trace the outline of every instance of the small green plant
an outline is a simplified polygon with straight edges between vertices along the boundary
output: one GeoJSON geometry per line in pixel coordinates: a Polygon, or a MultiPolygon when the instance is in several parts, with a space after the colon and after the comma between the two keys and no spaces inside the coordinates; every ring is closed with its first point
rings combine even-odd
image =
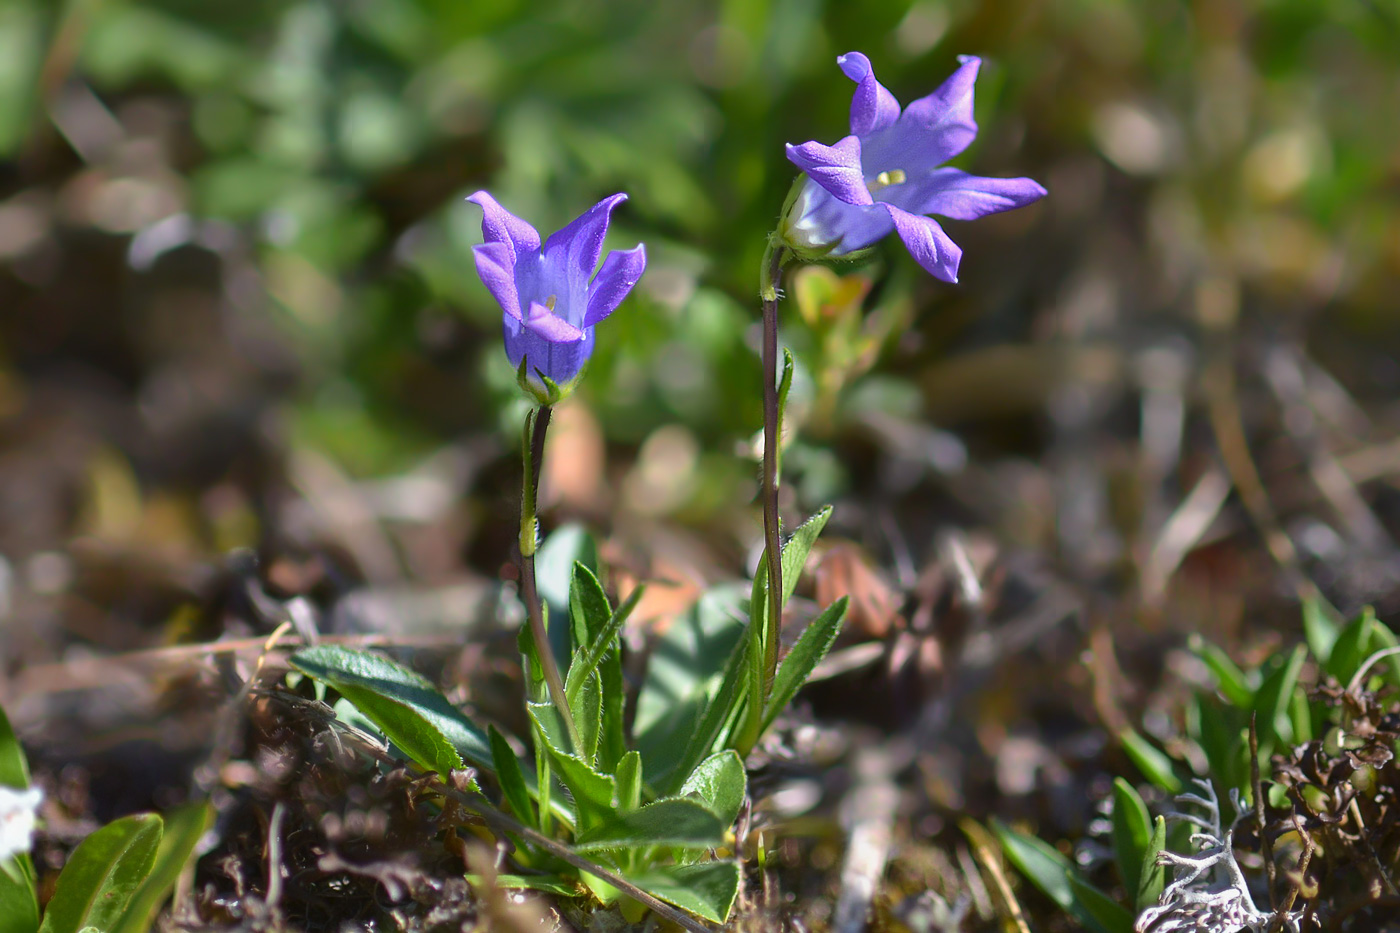
{"type": "MultiPolygon", "coordinates": [[[[575,743],[551,699],[529,629],[520,633],[533,752],[523,760],[495,727],[480,728],[422,676],[383,656],[331,646],[302,649],[290,658],[295,669],[334,689],[410,760],[445,777],[467,766],[493,775],[500,791],[499,806],[535,832],[567,840],[572,849],[660,899],[716,923],[728,917],[741,877],[730,832],[746,795],[746,772],[736,746],[750,696],[744,689],[752,643],[742,619],[755,600],[766,606],[766,589],[756,585],[747,602],[732,585],[709,592],[662,636],[637,695],[633,731],[629,733],[618,635],[642,593],[637,589],[620,606],[613,606],[592,568],[575,560],[568,588],[568,662],[561,672],[565,697],[580,740],[575,743]]],[[[551,850],[517,837],[514,858],[519,872],[497,876],[497,883],[617,901],[621,892],[607,881],[560,860],[551,850]]],[[[765,703],[760,729],[766,729],[831,646],[845,610],[844,599],[817,616],[780,664],[765,703]]],[[[793,583],[829,513],[823,512],[797,530],[783,550],[793,583]]]]}
{"type": "Polygon", "coordinates": [[[1359,917],[1395,893],[1390,870],[1375,853],[1394,850],[1387,835],[1400,811],[1400,775],[1394,759],[1400,732],[1400,709],[1382,696],[1400,685],[1400,641],[1369,609],[1340,626],[1320,603],[1303,605],[1304,643],[1276,652],[1258,665],[1244,669],[1219,647],[1194,637],[1189,646],[1208,673],[1210,684],[1194,691],[1183,710],[1181,738],[1164,748],[1130,728],[1119,735],[1123,751],[1147,782],[1183,808],[1152,817],[1137,789],[1123,777],[1115,779],[1112,806],[1112,852],[1123,894],[1118,899],[1088,884],[1068,857],[1033,836],[994,825],[1008,858],[1034,884],[1089,929],[1110,933],[1216,930],[1304,929],[1319,912],[1359,917]],[[1237,846],[1248,845],[1258,856],[1247,871],[1234,854],[1237,846]]]}
{"type": "MultiPolygon", "coordinates": [[[[170,896],[208,822],[208,807],[196,803],[162,815],[147,813],[127,816],[111,822],[85,838],[70,855],[41,918],[36,871],[27,851],[17,852],[0,863],[0,933],[82,933],[96,929],[108,933],[145,933],[151,928],[159,909],[170,896]]],[[[27,759],[3,711],[0,711],[0,786],[22,791],[30,787],[27,759]]]]}

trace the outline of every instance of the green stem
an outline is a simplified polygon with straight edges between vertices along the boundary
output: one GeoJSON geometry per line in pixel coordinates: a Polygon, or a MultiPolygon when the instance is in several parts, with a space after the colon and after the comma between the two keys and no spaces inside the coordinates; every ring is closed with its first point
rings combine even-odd
{"type": "Polygon", "coordinates": [[[782,612],[781,534],[778,501],[781,417],[778,380],[778,291],[783,267],[789,259],[788,251],[774,236],[769,239],[761,267],[760,294],[763,305],[763,331],[761,361],[763,373],[764,436],[762,493],[765,541],[764,556],[767,574],[767,619],[762,631],[751,631],[750,684],[745,724],[735,744],[741,755],[747,755],[759,739],[765,706],[776,670],[782,612]]]}
{"type": "Polygon", "coordinates": [[[786,249],[770,241],[765,266],[766,279],[763,283],[763,344],[762,363],[764,375],[764,460],[763,483],[765,546],[768,571],[769,608],[763,656],[765,704],[776,671],[782,613],[781,533],[778,497],[780,480],[781,432],[782,414],[779,397],[779,366],[778,289],[787,255],[786,249]]]}
{"type": "Polygon", "coordinates": [[[537,587],[535,569],[535,555],[537,543],[537,501],[546,435],[552,412],[551,406],[543,405],[528,416],[525,427],[526,441],[524,448],[524,483],[519,544],[521,557],[520,568],[522,596],[526,605],[531,634],[553,705],[557,708],[567,730],[574,751],[578,752],[583,746],[566,695],[564,683],[549,640],[537,587]]]}

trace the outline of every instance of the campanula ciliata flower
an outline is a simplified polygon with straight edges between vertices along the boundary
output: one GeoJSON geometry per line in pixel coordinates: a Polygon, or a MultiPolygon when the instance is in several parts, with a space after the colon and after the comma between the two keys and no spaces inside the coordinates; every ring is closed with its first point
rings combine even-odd
{"type": "Polygon", "coordinates": [[[787,147],[788,158],[807,176],[778,229],[784,243],[803,259],[837,258],[868,247],[894,230],[914,257],[930,273],[946,282],[956,282],[961,250],[929,214],[965,221],[1027,205],[1047,194],[1043,187],[1029,178],[1000,179],[975,176],[942,164],[965,150],[978,133],[973,116],[973,92],[980,59],[969,56],[960,57],[960,67],[939,89],[902,109],[892,94],[876,80],[868,57],[853,51],[836,59],[840,68],[857,85],[850,110],[850,134],[830,147],[814,141],[787,147]]]}
{"type": "Polygon", "coordinates": [[[502,308],[506,351],[512,364],[519,368],[523,360],[533,386],[542,378],[563,388],[576,377],[592,354],[595,327],[619,305],[643,274],[647,260],[644,246],[614,251],[597,267],[612,210],[628,196],[621,193],[608,197],[542,243],[539,234],[530,224],[503,208],[488,192],[479,191],[467,198],[483,209],[482,229],[485,242],[473,248],[476,268],[484,284],[502,308]]]}

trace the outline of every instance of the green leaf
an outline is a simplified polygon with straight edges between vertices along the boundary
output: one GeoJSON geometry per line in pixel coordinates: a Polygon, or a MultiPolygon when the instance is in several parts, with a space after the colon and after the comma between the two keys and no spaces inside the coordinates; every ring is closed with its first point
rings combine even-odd
{"type": "Polygon", "coordinates": [[[616,782],[612,776],[600,773],[580,758],[566,751],[569,747],[567,735],[558,711],[549,703],[532,703],[527,706],[529,715],[545,741],[550,760],[560,779],[573,795],[576,813],[575,825],[580,832],[599,825],[615,815],[616,782]]]}
{"type": "Polygon", "coordinates": [[[1259,741],[1262,756],[1266,754],[1266,749],[1272,749],[1274,741],[1278,739],[1289,744],[1293,738],[1293,730],[1288,711],[1302,666],[1306,658],[1308,649],[1303,645],[1298,645],[1263,682],[1256,694],[1254,710],[1257,714],[1259,741]]]}
{"type": "Polygon", "coordinates": [[[197,844],[212,823],[213,811],[208,802],[197,802],[174,809],[163,815],[164,827],[150,874],[133,897],[114,933],[147,933],[154,928],[156,916],[175,888],[181,874],[191,862],[197,844]]]}
{"type": "Polygon", "coordinates": [[[1221,787],[1244,788],[1248,780],[1248,748],[1245,713],[1235,707],[1222,704],[1212,697],[1197,695],[1188,711],[1194,723],[1193,735],[1205,755],[1211,775],[1221,787]]]}
{"type": "Polygon", "coordinates": [[[636,886],[662,900],[714,923],[726,923],[737,894],[740,881],[740,866],[735,861],[710,861],[693,865],[656,868],[644,873],[628,874],[627,879],[636,886]]]}
{"type": "MultiPolygon", "coordinates": [[[[579,883],[572,879],[556,875],[526,875],[500,874],[493,878],[496,887],[500,889],[517,890],[531,890],[566,897],[577,897],[581,893],[579,883]]],[[[471,886],[479,888],[485,884],[485,880],[479,875],[469,874],[464,877],[471,886]]]]}
{"type": "Polygon", "coordinates": [[[1368,606],[1358,617],[1341,630],[1334,643],[1331,654],[1323,666],[1324,670],[1345,687],[1360,668],[1372,650],[1372,635],[1376,619],[1372,609],[1368,606]]]}
{"type": "MultiPolygon", "coordinates": [[[[990,825],[998,839],[1008,860],[1043,893],[1087,927],[1097,933],[1120,933],[1120,928],[1104,924],[1095,913],[1103,906],[1097,901],[1091,909],[1076,890],[1076,883],[1081,889],[1090,887],[1079,879],[1071,862],[1053,847],[1036,837],[1015,831],[994,819],[990,825]]],[[[1095,889],[1090,888],[1104,900],[1109,900],[1095,889]]],[[[1125,929],[1131,931],[1131,916],[1125,929]]]]}
{"type": "Polygon", "coordinates": [[[720,819],[726,828],[733,825],[742,807],[747,788],[745,768],[737,753],[732,750],[726,750],[715,754],[704,760],[687,778],[680,789],[679,796],[697,798],[712,810],[720,819]]]}
{"type": "Polygon", "coordinates": [[[576,655],[594,642],[595,638],[606,628],[613,614],[607,595],[596,575],[584,564],[576,561],[573,565],[568,604],[571,632],[576,655]]]}
{"type": "Polygon", "coordinates": [[[1312,710],[1305,691],[1302,687],[1296,687],[1291,698],[1288,711],[1293,737],[1293,743],[1302,745],[1313,740],[1313,727],[1312,710]]]}
{"type": "Polygon", "coordinates": [[[298,651],[289,659],[293,667],[331,686],[348,699],[392,741],[419,764],[446,777],[452,770],[461,768],[465,760],[488,770],[495,766],[487,736],[420,674],[382,656],[326,644],[298,651]]]}
{"type": "Polygon", "coordinates": [[[1190,640],[1190,648],[1207,666],[1216,677],[1218,689],[1234,706],[1245,709],[1252,708],[1255,696],[1255,690],[1244,673],[1222,649],[1197,635],[1193,635],[1190,640]]]}
{"type": "Polygon", "coordinates": [[[1103,892],[1082,879],[1073,872],[1067,877],[1075,899],[1075,906],[1094,920],[1101,928],[1109,933],[1134,933],[1134,915],[1103,892]]]}
{"type": "Polygon", "coordinates": [[[1140,912],[1157,903],[1161,895],[1165,882],[1165,866],[1158,863],[1157,858],[1166,846],[1166,823],[1164,817],[1158,816],[1153,825],[1153,831],[1142,857],[1138,873],[1139,881],[1134,900],[1136,908],[1140,912]]]}
{"type": "Polygon", "coordinates": [[[22,747],[4,711],[0,708],[0,785],[13,788],[24,789],[30,787],[30,774],[26,757],[22,747]]]}
{"type": "Polygon", "coordinates": [[[575,564],[570,601],[570,612],[578,645],[583,646],[573,657],[566,677],[566,693],[571,703],[591,673],[597,671],[601,689],[601,714],[598,759],[599,768],[606,771],[612,770],[626,751],[625,732],[625,707],[626,687],[623,677],[618,636],[645,591],[639,585],[616,611],[612,611],[605,593],[593,573],[581,564],[575,564]]]}
{"type": "Polygon", "coordinates": [[[1119,739],[1123,746],[1125,752],[1146,778],[1167,793],[1176,794],[1181,792],[1183,785],[1176,773],[1171,759],[1129,726],[1119,733],[1119,739]]]}
{"type": "Polygon", "coordinates": [[[0,865],[0,933],[35,933],[40,927],[40,918],[35,871],[30,856],[26,854],[20,854],[7,864],[0,865]]]}
{"type": "Polygon", "coordinates": [[[642,766],[640,753],[634,750],[626,753],[620,761],[615,773],[619,809],[625,812],[640,808],[642,791],[642,766]]]}
{"type": "Polygon", "coordinates": [[[572,699],[568,700],[570,705],[582,748],[576,750],[580,758],[593,767],[597,760],[603,713],[603,692],[599,676],[590,673],[572,699]]]}
{"type": "MultiPolygon", "coordinates": [[[[718,587],[704,594],[691,610],[668,626],[652,651],[639,695],[634,725],[637,749],[641,752],[647,783],[656,786],[676,769],[688,751],[714,697],[727,708],[735,702],[737,697],[716,692],[732,655],[743,634],[740,603],[742,590],[737,587],[718,587]]],[[[712,751],[708,746],[692,760],[698,762],[712,751]]],[[[678,785],[684,776],[676,775],[672,783],[678,785]]]]}
{"type": "Polygon", "coordinates": [[[803,632],[778,668],[763,719],[760,734],[767,730],[777,716],[789,703],[802,685],[829,651],[839,634],[850,600],[843,596],[820,613],[803,632]]]}
{"type": "Polygon", "coordinates": [[[704,804],[691,798],[672,797],[658,800],[629,813],[614,814],[608,819],[576,835],[574,848],[581,852],[615,848],[646,847],[661,845],[696,847],[713,847],[722,844],[727,826],[704,804]]]}
{"type": "Polygon", "coordinates": [[[47,16],[41,3],[10,2],[0,6],[0,156],[8,160],[18,152],[29,132],[37,124],[33,116],[35,106],[42,94],[37,84],[44,58],[44,50],[48,41],[47,16]]]}
{"type": "Polygon", "coordinates": [[[1115,860],[1126,890],[1130,892],[1138,892],[1141,882],[1141,867],[1152,836],[1152,824],[1146,806],[1132,785],[1119,776],[1114,781],[1114,801],[1112,819],[1112,840],[1115,860]]]}
{"type": "Polygon", "coordinates": [[[1333,619],[1329,607],[1315,597],[1310,597],[1302,602],[1302,620],[1307,644],[1319,662],[1325,665],[1329,660],[1339,633],[1338,625],[1333,619]]]}
{"type": "MultiPolygon", "coordinates": [[[[781,568],[783,580],[782,605],[786,605],[793,593],[812,549],[833,512],[833,507],[828,505],[817,512],[795,530],[781,548],[781,568]]],[[[750,602],[750,614],[752,619],[767,620],[767,601],[764,589],[767,583],[767,557],[761,557],[753,584],[750,602]]]]}
{"type": "MultiPolygon", "coordinates": [[[[1373,651],[1397,647],[1400,643],[1390,628],[1378,620],[1372,626],[1372,646],[1373,651]]],[[[1392,655],[1382,662],[1389,667],[1391,684],[1400,684],[1400,656],[1392,655]]],[[[1379,675],[1379,671],[1373,667],[1372,673],[1379,675]]]]}
{"type": "Polygon", "coordinates": [[[73,852],[59,877],[54,895],[47,908],[39,933],[79,933],[90,926],[102,931],[113,930],[134,894],[151,873],[162,836],[162,819],[154,814],[139,814],[117,820],[89,835],[73,852]]]}
{"type": "MultiPolygon", "coordinates": [[[[0,933],[35,933],[40,923],[36,876],[30,856],[26,853],[17,856],[9,863],[0,867],[0,933]]],[[[27,758],[4,712],[0,709],[0,785],[18,789],[28,789],[30,780],[27,758]]]]}
{"type": "Polygon", "coordinates": [[[488,725],[488,734],[493,760],[493,769],[501,786],[505,800],[517,819],[531,827],[538,828],[538,819],[535,809],[530,802],[530,793],[521,764],[505,738],[494,726],[488,725]]]}

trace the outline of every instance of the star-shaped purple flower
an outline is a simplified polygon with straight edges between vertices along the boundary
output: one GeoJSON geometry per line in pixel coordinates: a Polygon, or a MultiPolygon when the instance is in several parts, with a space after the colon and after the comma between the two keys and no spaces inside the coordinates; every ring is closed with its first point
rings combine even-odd
{"type": "Polygon", "coordinates": [[[960,57],[960,67],[939,89],[902,109],[892,94],[876,80],[868,57],[853,51],[836,59],[845,74],[857,84],[850,111],[850,135],[830,147],[814,141],[787,147],[788,158],[808,176],[783,221],[779,232],[787,246],[807,258],[838,257],[866,248],[895,230],[918,263],[939,279],[956,283],[961,250],[928,214],[936,214],[956,220],[968,220],[1030,204],[1047,193],[1043,187],[1029,178],[998,179],[975,176],[941,164],[963,152],[977,135],[973,114],[973,88],[981,60],[970,56],[960,57]]]}
{"type": "Polygon", "coordinates": [[[594,347],[594,326],[607,317],[629,293],[646,269],[645,245],[610,252],[594,276],[613,209],[628,197],[622,193],[607,197],[541,244],[540,235],[530,224],[506,210],[487,191],[479,191],[467,198],[483,209],[482,231],[485,242],[472,248],[478,274],[503,311],[503,325],[507,355],[517,368],[524,362],[533,386],[539,386],[539,376],[563,388],[579,374],[594,347]]]}

